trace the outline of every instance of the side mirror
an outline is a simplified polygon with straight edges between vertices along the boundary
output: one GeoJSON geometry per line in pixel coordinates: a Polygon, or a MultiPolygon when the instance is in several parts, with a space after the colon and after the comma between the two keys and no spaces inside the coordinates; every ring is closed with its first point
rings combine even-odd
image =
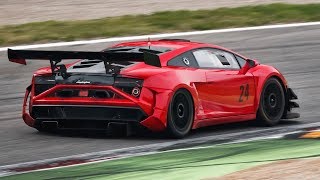
{"type": "Polygon", "coordinates": [[[248,62],[250,67],[254,67],[258,65],[260,63],[258,61],[254,59],[255,60],[249,59],[247,59],[247,63],[248,62]]]}

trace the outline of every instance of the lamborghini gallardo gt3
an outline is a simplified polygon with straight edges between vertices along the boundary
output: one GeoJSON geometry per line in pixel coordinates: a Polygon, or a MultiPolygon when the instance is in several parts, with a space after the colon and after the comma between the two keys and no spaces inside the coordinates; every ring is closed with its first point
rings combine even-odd
{"type": "Polygon", "coordinates": [[[298,99],[296,95],[288,85],[283,75],[274,67],[265,65],[225,48],[215,45],[176,39],[161,39],[163,40],[129,42],[118,44],[98,52],[86,51],[56,51],[16,50],[8,49],[8,57],[11,62],[26,64],[26,59],[35,60],[45,60],[50,62],[50,66],[39,69],[34,73],[30,86],[27,87],[24,99],[22,117],[26,124],[41,131],[56,129],[95,129],[106,130],[115,125],[123,125],[127,127],[141,126],[156,132],[165,132],[174,137],[184,137],[191,129],[225,123],[253,120],[262,125],[271,126],[275,125],[282,119],[294,118],[299,117],[299,113],[292,113],[291,109],[300,106],[292,100],[298,99]],[[61,60],[69,60],[74,58],[76,62],[63,64],[61,60]]]}

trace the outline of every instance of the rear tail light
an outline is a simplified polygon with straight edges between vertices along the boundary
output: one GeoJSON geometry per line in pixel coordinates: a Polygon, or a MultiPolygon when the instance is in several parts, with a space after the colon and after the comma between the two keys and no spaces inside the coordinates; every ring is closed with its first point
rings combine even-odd
{"type": "Polygon", "coordinates": [[[35,88],[34,93],[35,91],[35,96],[36,96],[49,89],[55,86],[55,80],[54,76],[35,76],[34,82],[35,86],[35,88]]]}
{"type": "MultiPolygon", "coordinates": [[[[132,96],[137,98],[140,96],[143,83],[143,80],[139,79],[132,78],[116,77],[114,83],[114,87],[121,90],[126,93],[132,95],[132,96]]],[[[109,98],[114,97],[114,93],[110,91],[102,90],[87,90],[87,95],[83,95],[81,92],[79,95],[80,89],[76,89],[78,90],[61,90],[56,92],[55,95],[59,97],[80,97],[87,96],[85,97],[105,98],[109,98]]],[[[50,89],[56,85],[55,77],[53,76],[35,76],[34,82],[35,90],[35,96],[36,96],[50,89]]]]}
{"type": "Polygon", "coordinates": [[[142,88],[143,80],[139,79],[131,78],[118,77],[114,79],[116,80],[115,81],[114,86],[119,89],[120,89],[128,94],[129,94],[137,98],[140,96],[141,88],[142,88]]]}

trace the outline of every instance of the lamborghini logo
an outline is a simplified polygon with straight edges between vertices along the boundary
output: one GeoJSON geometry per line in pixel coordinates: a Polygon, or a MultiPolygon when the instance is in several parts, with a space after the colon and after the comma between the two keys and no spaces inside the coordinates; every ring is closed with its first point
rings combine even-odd
{"type": "Polygon", "coordinates": [[[80,84],[90,84],[92,82],[88,81],[79,80],[75,83],[80,84]]]}

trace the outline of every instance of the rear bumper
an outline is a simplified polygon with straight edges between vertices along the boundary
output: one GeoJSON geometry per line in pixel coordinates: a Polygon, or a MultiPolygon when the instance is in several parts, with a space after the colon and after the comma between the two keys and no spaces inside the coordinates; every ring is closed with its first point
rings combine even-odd
{"type": "MultiPolygon", "coordinates": [[[[144,126],[153,131],[163,131],[166,126],[166,119],[167,111],[165,110],[167,105],[166,101],[169,97],[170,91],[158,92],[156,93],[147,89],[148,88],[142,89],[140,99],[129,96],[123,92],[106,86],[105,87],[95,86],[91,88],[111,89],[124,98],[118,99],[107,99],[79,98],[54,98],[49,95],[54,89],[67,88],[67,86],[58,85],[61,87],[56,87],[36,96],[32,96],[32,86],[29,86],[26,90],[23,107],[23,119],[27,125],[36,128],[43,126],[45,124],[55,125],[58,129],[107,129],[110,123],[136,124],[144,126]],[[27,101],[30,96],[31,93],[31,104],[27,101]],[[28,106],[32,110],[28,111],[28,106]]],[[[82,86],[77,86],[77,88],[81,88],[82,86]]],[[[82,88],[89,88],[84,86],[82,88]]]]}
{"type": "Polygon", "coordinates": [[[128,107],[103,106],[76,106],[72,105],[68,106],[64,105],[52,105],[50,106],[33,106],[32,111],[32,117],[34,117],[38,120],[65,120],[63,119],[72,120],[86,120],[90,119],[94,120],[107,121],[135,121],[139,122],[147,116],[140,108],[128,107]]]}
{"type": "Polygon", "coordinates": [[[32,116],[35,120],[34,127],[41,127],[47,124],[56,124],[56,128],[61,129],[106,129],[110,123],[139,124],[142,120],[146,118],[147,116],[140,108],[107,106],[75,106],[55,105],[53,106],[33,106],[32,111],[32,116]]]}

